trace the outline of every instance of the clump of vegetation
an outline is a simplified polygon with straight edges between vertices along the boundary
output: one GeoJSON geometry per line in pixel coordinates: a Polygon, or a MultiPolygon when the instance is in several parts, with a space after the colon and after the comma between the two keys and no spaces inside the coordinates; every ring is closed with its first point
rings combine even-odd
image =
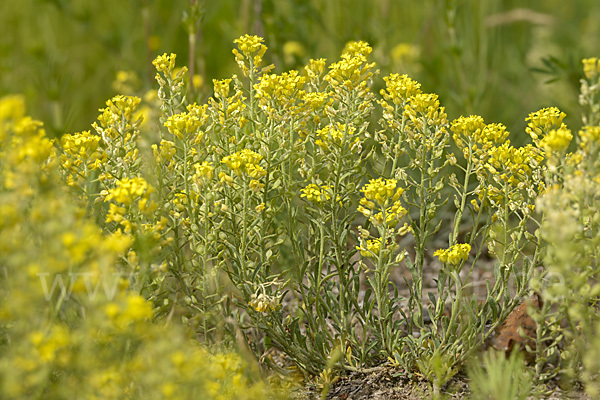
{"type": "MultiPolygon", "coordinates": [[[[597,89],[600,67],[596,59],[584,60],[581,103],[589,108],[574,152],[566,153],[574,136],[562,121],[566,115],[554,106],[530,113],[526,123],[531,142],[518,148],[510,143],[506,126],[471,115],[450,121],[436,94],[423,93],[420,84],[406,75],[389,74],[379,94],[370,89],[378,71],[369,59],[372,48],[365,42],[349,42],[338,61],[312,60],[303,70],[273,74],[263,61],[267,48],[260,37],[243,35],[233,52],[242,75],[213,81],[214,93],[204,105],[188,101],[190,86],[186,68],[176,68],[175,53],[154,59],[158,92],[144,101],[134,96],[117,95],[108,101],[90,130],[48,140],[41,123],[26,117],[21,97],[7,97],[0,101],[2,253],[4,269],[1,316],[3,355],[0,374],[7,397],[61,397],[78,387],[90,396],[256,398],[272,392],[257,379],[257,364],[282,373],[291,368],[328,386],[337,375],[384,364],[409,377],[425,376],[434,397],[479,350],[526,295],[535,290],[543,297],[542,307],[531,312],[537,324],[536,346],[524,349],[535,356],[533,379],[521,375],[505,396],[525,396],[534,386],[571,369],[594,396],[597,371],[591,343],[598,325],[595,214],[596,151],[599,145],[597,89]],[[489,256],[494,257],[493,278],[479,295],[473,294],[473,272],[489,256]],[[435,270],[433,290],[425,291],[425,269],[435,270]],[[405,286],[389,279],[397,269],[405,271],[405,286]],[[229,350],[212,354],[213,348],[236,348],[245,358],[229,350]],[[561,286],[548,284],[558,276],[564,280],[561,286]]],[[[490,395],[481,385],[487,375],[495,382],[504,366],[514,373],[527,369],[518,358],[485,357],[486,375],[472,372],[475,394],[490,395]]]]}

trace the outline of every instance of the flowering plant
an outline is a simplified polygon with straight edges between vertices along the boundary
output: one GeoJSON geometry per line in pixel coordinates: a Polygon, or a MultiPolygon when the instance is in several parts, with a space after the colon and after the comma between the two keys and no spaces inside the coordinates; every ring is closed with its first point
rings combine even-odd
{"type": "MultiPolygon", "coordinates": [[[[144,125],[137,110],[142,100],[133,96],[117,96],[107,102],[91,131],[65,135],[54,145],[39,133],[39,125],[23,117],[9,127],[18,138],[29,137],[21,152],[7,153],[5,186],[8,191],[19,185],[14,174],[29,172],[22,158],[45,160],[44,169],[59,171],[66,186],[75,193],[82,214],[98,223],[113,245],[111,265],[116,263],[132,293],[119,303],[106,302],[104,312],[115,331],[143,330],[145,320],[181,321],[199,338],[208,343],[234,342],[270,367],[282,370],[274,360],[274,352],[285,353],[301,372],[329,380],[333,371],[364,371],[386,363],[408,375],[423,374],[431,384],[434,396],[490,337],[530,290],[529,281],[544,260],[551,260],[552,250],[542,250],[541,240],[553,241],[536,203],[545,211],[544,201],[577,160],[589,161],[599,136],[593,126],[581,131],[581,152],[565,157],[572,135],[563,122],[565,115],[553,106],[530,114],[527,120],[532,143],[522,147],[511,146],[505,126],[473,115],[450,121],[436,94],[423,93],[420,84],[406,75],[393,74],[383,78],[385,86],[377,96],[370,87],[378,72],[368,58],[372,48],[365,42],[349,42],[338,61],[311,60],[304,70],[271,75],[272,66],[263,66],[267,48],[260,37],[245,35],[236,40],[235,58],[244,75],[214,81],[214,94],[204,105],[188,104],[185,67],[176,72],[176,54],[158,56],[155,62],[160,114],[157,126],[144,125]],[[490,279],[477,287],[475,276],[489,265],[490,279]]],[[[62,236],[62,243],[78,263],[94,251],[90,243],[100,241],[97,231],[92,242],[81,244],[71,236],[62,236]]],[[[589,83],[581,102],[595,105],[594,85],[589,83]]],[[[39,334],[32,341],[43,347],[44,340],[39,334]]],[[[590,121],[598,110],[591,106],[590,121]]],[[[66,307],[60,299],[55,310],[66,307]]]]}

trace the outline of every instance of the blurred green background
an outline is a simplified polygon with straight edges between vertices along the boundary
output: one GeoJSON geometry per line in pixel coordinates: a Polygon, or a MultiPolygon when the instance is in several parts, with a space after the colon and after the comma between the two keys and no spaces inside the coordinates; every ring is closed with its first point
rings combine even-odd
{"type": "Polygon", "coordinates": [[[263,35],[269,48],[268,55],[279,71],[299,68],[311,58],[337,59],[346,42],[353,40],[367,40],[374,48],[372,58],[381,70],[377,87],[381,86],[381,77],[393,72],[407,73],[422,83],[424,91],[438,93],[451,118],[473,113],[482,115],[487,122],[504,122],[513,133],[511,137],[516,144],[524,140],[524,120],[528,113],[554,104],[569,114],[566,121],[573,130],[579,127],[579,112],[576,102],[583,57],[600,56],[600,2],[596,0],[438,0],[424,1],[402,0],[103,0],[5,0],[0,3],[0,94],[23,93],[27,98],[30,114],[44,122],[52,135],[88,129],[106,100],[120,91],[114,83],[118,71],[134,71],[138,78],[134,89],[140,94],[154,86],[151,59],[164,52],[176,52],[179,66],[188,64],[188,33],[196,37],[195,70],[205,81],[199,92],[200,101],[211,94],[211,80],[238,73],[231,51],[234,39],[245,33],[263,35]]]}

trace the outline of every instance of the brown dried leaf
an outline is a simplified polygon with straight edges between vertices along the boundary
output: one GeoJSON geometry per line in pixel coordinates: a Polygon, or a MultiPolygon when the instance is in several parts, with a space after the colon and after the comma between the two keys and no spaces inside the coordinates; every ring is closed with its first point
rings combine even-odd
{"type": "Polygon", "coordinates": [[[537,294],[529,297],[513,310],[502,324],[496,329],[496,333],[491,340],[491,346],[498,351],[504,351],[509,354],[516,344],[521,351],[526,351],[526,345],[535,350],[535,342],[530,338],[536,336],[536,323],[528,314],[527,309],[532,306],[539,309],[541,306],[541,300],[537,294]]]}

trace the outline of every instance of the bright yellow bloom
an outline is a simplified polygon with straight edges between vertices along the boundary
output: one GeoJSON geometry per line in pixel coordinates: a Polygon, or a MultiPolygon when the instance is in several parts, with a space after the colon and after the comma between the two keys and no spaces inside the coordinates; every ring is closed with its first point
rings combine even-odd
{"type": "Polygon", "coordinates": [[[563,127],[556,129],[551,130],[546,137],[545,137],[539,142],[539,146],[547,152],[557,152],[565,150],[569,145],[573,137],[572,132],[563,125],[563,127]]]}
{"type": "Polygon", "coordinates": [[[331,64],[329,73],[323,79],[335,87],[344,87],[348,89],[356,88],[362,90],[368,90],[368,83],[373,74],[370,70],[375,66],[375,63],[367,63],[367,58],[373,49],[365,42],[352,42],[348,43],[341,57],[341,61],[331,64]]]}
{"type": "Polygon", "coordinates": [[[510,141],[507,140],[503,145],[496,147],[492,147],[489,151],[489,157],[485,166],[492,174],[496,174],[503,180],[508,181],[511,185],[516,185],[527,177],[531,175],[532,171],[541,163],[544,157],[541,151],[537,148],[529,144],[529,145],[520,148],[516,148],[510,145],[510,141]]]}
{"type": "Polygon", "coordinates": [[[315,203],[321,203],[327,201],[331,199],[330,191],[330,187],[326,185],[321,187],[315,184],[309,184],[309,185],[301,189],[301,197],[305,197],[309,201],[315,203]]]}
{"type": "Polygon", "coordinates": [[[447,122],[447,115],[444,107],[440,107],[440,103],[436,94],[419,93],[411,97],[405,107],[404,116],[409,120],[410,120],[417,130],[421,131],[425,128],[424,123],[425,123],[429,126],[444,126],[447,122]]]}
{"type": "Polygon", "coordinates": [[[469,147],[482,158],[487,158],[487,153],[492,146],[504,143],[508,137],[509,133],[503,124],[495,123],[486,125],[482,117],[478,116],[470,116],[466,117],[462,116],[452,122],[451,126],[452,136],[458,148],[462,150],[466,159],[469,153],[469,147]]]}
{"type": "Polygon", "coordinates": [[[262,64],[262,59],[267,49],[267,47],[263,44],[264,39],[258,36],[253,36],[246,34],[237,39],[233,42],[238,45],[238,49],[233,49],[232,51],[235,57],[237,63],[242,70],[245,76],[249,76],[251,67],[256,71],[258,67],[262,64]]]}
{"type": "Polygon", "coordinates": [[[371,179],[361,190],[364,194],[365,198],[369,200],[375,200],[381,205],[386,204],[389,199],[398,200],[404,189],[398,188],[396,191],[397,179],[387,179],[379,178],[377,179],[371,179]]]}
{"type": "Polygon", "coordinates": [[[169,132],[178,138],[183,139],[187,135],[197,134],[202,122],[198,116],[193,113],[181,113],[170,116],[164,124],[164,126],[168,128],[169,132]]]}
{"type": "Polygon", "coordinates": [[[196,171],[194,175],[194,179],[203,181],[206,180],[211,180],[213,176],[214,167],[209,162],[205,161],[201,164],[197,163],[194,166],[194,167],[196,171]]]}
{"type": "Polygon", "coordinates": [[[551,131],[563,127],[562,120],[566,117],[565,113],[560,111],[557,107],[551,107],[547,108],[544,108],[536,112],[530,113],[526,120],[529,121],[526,131],[532,138],[536,145],[540,139],[551,131]]]}
{"type": "Polygon", "coordinates": [[[255,96],[259,101],[261,107],[271,114],[273,114],[273,106],[278,105],[281,112],[292,115],[294,114],[293,105],[297,102],[298,98],[301,98],[303,93],[302,89],[306,78],[299,75],[298,71],[293,70],[280,75],[274,74],[266,74],[261,77],[258,83],[254,85],[256,92],[255,96]]]}
{"type": "Polygon", "coordinates": [[[326,59],[321,58],[316,60],[312,59],[309,61],[309,65],[305,66],[305,70],[310,80],[315,83],[322,77],[325,72],[326,63],[326,59]]]}
{"type": "MultiPolygon", "coordinates": [[[[126,96],[118,95],[107,101],[105,108],[99,110],[101,113],[98,119],[100,124],[94,123],[93,127],[102,135],[104,140],[108,142],[117,138],[121,132],[127,136],[121,139],[126,143],[131,141],[134,136],[132,132],[128,132],[132,127],[132,122],[138,106],[141,101],[140,98],[133,96],[126,96]],[[124,126],[125,131],[116,129],[124,126]]],[[[137,126],[134,121],[133,125],[137,126]]]]}
{"type": "Polygon", "coordinates": [[[381,103],[386,109],[387,103],[385,101],[392,102],[396,105],[402,105],[411,97],[422,93],[420,88],[421,84],[415,81],[405,74],[401,75],[397,74],[392,74],[383,78],[386,84],[386,89],[382,89],[380,92],[384,99],[381,103]]]}
{"type": "Polygon", "coordinates": [[[247,57],[252,56],[255,52],[260,51],[266,50],[266,47],[263,45],[264,39],[258,36],[253,36],[246,34],[234,40],[234,43],[238,45],[239,50],[247,57]]]}
{"type": "Polygon", "coordinates": [[[447,249],[440,249],[434,252],[434,256],[438,257],[442,263],[450,265],[455,266],[468,259],[471,248],[470,244],[456,244],[451,247],[447,249]]]}
{"type": "Polygon", "coordinates": [[[175,143],[171,141],[166,140],[162,139],[158,147],[155,143],[152,146],[153,151],[156,161],[159,162],[164,161],[168,161],[172,160],[175,155],[177,150],[176,151],[175,143]]]}
{"type": "Polygon", "coordinates": [[[379,254],[381,247],[381,241],[380,237],[375,239],[366,241],[365,244],[366,247],[362,246],[356,246],[356,249],[360,251],[361,256],[365,257],[374,258],[379,254]]]}
{"type": "Polygon", "coordinates": [[[584,67],[583,68],[585,76],[588,80],[592,80],[597,78],[600,74],[600,60],[595,57],[591,58],[583,59],[582,62],[584,67]]]}
{"type": "Polygon", "coordinates": [[[107,196],[105,197],[105,201],[115,200],[117,202],[127,205],[131,204],[136,200],[142,197],[147,198],[153,190],[152,186],[148,184],[144,178],[138,177],[133,178],[124,178],[116,182],[116,187],[109,190],[107,196]]]}
{"type": "Polygon", "coordinates": [[[169,77],[171,76],[171,72],[175,68],[176,54],[172,53],[168,56],[165,52],[164,54],[157,57],[152,63],[156,69],[164,74],[169,77]]]}
{"type": "MultiPolygon", "coordinates": [[[[314,142],[326,152],[330,151],[329,145],[334,144],[341,146],[344,141],[344,136],[349,143],[349,139],[353,137],[356,131],[355,127],[351,125],[346,126],[345,124],[337,123],[328,125],[316,132],[319,138],[314,142]]],[[[358,137],[354,137],[353,143],[356,143],[359,139],[358,137]]]]}
{"type": "Polygon", "coordinates": [[[249,149],[243,149],[243,150],[227,156],[223,158],[222,163],[226,164],[228,168],[234,171],[238,174],[247,174],[253,178],[257,178],[266,175],[266,171],[259,164],[263,157],[259,154],[249,149]]]}
{"type": "Polygon", "coordinates": [[[214,95],[217,98],[225,99],[229,96],[231,79],[227,79],[219,80],[213,79],[214,95]]]}

